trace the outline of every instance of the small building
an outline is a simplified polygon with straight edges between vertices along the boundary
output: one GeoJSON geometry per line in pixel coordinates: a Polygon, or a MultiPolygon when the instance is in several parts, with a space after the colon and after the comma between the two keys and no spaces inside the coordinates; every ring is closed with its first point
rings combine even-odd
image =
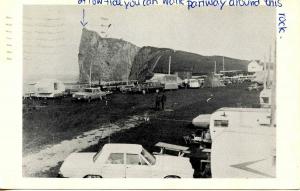
{"type": "Polygon", "coordinates": [[[34,89],[35,90],[34,95],[35,97],[44,98],[52,98],[59,97],[63,96],[65,91],[65,87],[64,83],[58,80],[54,79],[43,79],[35,84],[34,89]]]}
{"type": "Polygon", "coordinates": [[[255,60],[251,61],[248,65],[248,72],[256,72],[263,71],[264,68],[263,63],[262,63],[258,61],[255,60]]]}

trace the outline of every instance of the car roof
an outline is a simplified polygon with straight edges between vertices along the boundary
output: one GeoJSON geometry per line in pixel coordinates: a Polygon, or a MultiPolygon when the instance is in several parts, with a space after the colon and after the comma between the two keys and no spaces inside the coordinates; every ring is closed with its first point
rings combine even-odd
{"type": "Polygon", "coordinates": [[[125,153],[133,153],[137,154],[141,153],[143,147],[141,145],[135,144],[125,144],[115,143],[111,143],[109,144],[105,144],[102,149],[103,150],[105,150],[109,152],[115,152],[120,153],[118,152],[125,153]]]}

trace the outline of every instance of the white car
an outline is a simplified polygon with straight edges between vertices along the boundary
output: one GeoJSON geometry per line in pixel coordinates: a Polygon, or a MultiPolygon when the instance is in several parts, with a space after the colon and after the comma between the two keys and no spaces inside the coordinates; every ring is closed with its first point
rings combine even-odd
{"type": "Polygon", "coordinates": [[[193,173],[194,171],[188,158],[182,157],[163,155],[152,155],[140,145],[134,144],[106,144],[98,153],[73,153],[64,160],[59,172],[59,177],[90,178],[193,178],[193,173]]]}
{"type": "Polygon", "coordinates": [[[112,92],[107,91],[107,92],[101,91],[101,89],[99,88],[85,88],[83,91],[77,92],[72,95],[73,100],[85,100],[89,102],[92,100],[100,99],[103,100],[101,99],[112,92]]]}

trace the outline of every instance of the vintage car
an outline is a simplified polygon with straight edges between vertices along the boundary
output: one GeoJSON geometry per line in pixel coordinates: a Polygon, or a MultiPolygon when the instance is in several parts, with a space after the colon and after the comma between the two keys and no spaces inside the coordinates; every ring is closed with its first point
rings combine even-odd
{"type": "Polygon", "coordinates": [[[86,88],[82,91],[76,92],[72,95],[73,100],[77,100],[77,101],[81,100],[85,100],[89,102],[93,100],[100,99],[102,100],[102,98],[111,93],[108,91],[101,91],[101,89],[100,88],[96,88],[90,87],[92,88],[86,88]]]}
{"type": "Polygon", "coordinates": [[[134,144],[105,144],[99,152],[91,153],[73,153],[64,160],[59,172],[59,177],[90,178],[193,178],[193,169],[189,161],[189,158],[183,157],[164,155],[152,155],[140,145],[134,144]]]}

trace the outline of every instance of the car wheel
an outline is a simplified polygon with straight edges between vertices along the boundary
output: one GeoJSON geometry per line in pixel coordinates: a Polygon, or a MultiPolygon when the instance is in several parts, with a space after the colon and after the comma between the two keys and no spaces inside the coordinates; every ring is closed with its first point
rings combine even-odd
{"type": "Polygon", "coordinates": [[[179,176],[175,175],[169,175],[165,177],[163,178],[181,178],[179,176]]]}
{"type": "Polygon", "coordinates": [[[102,178],[102,176],[98,175],[88,175],[84,176],[84,178],[102,178]]]}

